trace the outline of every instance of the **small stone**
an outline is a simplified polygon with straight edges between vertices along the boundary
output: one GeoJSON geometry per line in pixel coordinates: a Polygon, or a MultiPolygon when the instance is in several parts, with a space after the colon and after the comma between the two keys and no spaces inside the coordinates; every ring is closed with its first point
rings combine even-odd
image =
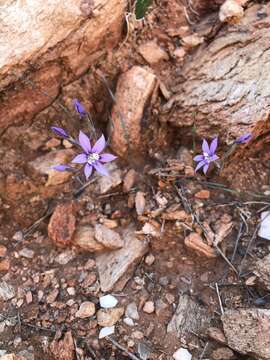
{"type": "Polygon", "coordinates": [[[261,220],[260,227],[258,232],[258,236],[267,240],[270,240],[270,211],[265,211],[261,213],[261,220]]]}
{"type": "Polygon", "coordinates": [[[100,296],[99,303],[100,301],[100,306],[103,308],[113,308],[117,305],[118,301],[115,297],[109,294],[101,297],[100,296]]]}
{"type": "Polygon", "coordinates": [[[169,284],[169,280],[168,277],[164,276],[165,277],[160,277],[159,279],[159,283],[160,285],[165,287],[166,286],[169,284]]]}
{"type": "Polygon", "coordinates": [[[67,289],[67,293],[71,296],[75,296],[76,292],[74,287],[68,287],[67,289]]]}
{"type": "Polygon", "coordinates": [[[136,171],[134,169],[130,169],[127,173],[124,178],[123,185],[123,191],[127,193],[128,192],[129,192],[134,185],[137,175],[136,171]]]}
{"type": "Polygon", "coordinates": [[[139,331],[134,331],[131,335],[133,339],[135,339],[140,340],[144,338],[144,336],[143,332],[139,331]]]}
{"type": "Polygon", "coordinates": [[[1,282],[0,283],[0,299],[4,300],[2,301],[6,301],[10,300],[15,297],[15,292],[14,287],[4,281],[1,282]]]}
{"type": "Polygon", "coordinates": [[[142,216],[144,212],[146,203],[144,193],[140,191],[139,190],[136,194],[135,199],[135,204],[137,215],[142,216]]]}
{"type": "Polygon", "coordinates": [[[28,304],[32,303],[33,299],[32,292],[31,291],[27,291],[26,296],[26,303],[28,304]]]}
{"type": "Polygon", "coordinates": [[[135,302],[128,304],[126,308],[125,313],[126,317],[130,318],[134,320],[139,320],[140,317],[138,311],[137,306],[135,302]]]}
{"type": "Polygon", "coordinates": [[[75,316],[78,318],[82,318],[82,319],[90,317],[94,315],[95,313],[95,304],[92,302],[86,301],[81,304],[79,309],[76,313],[75,316]]]}
{"type": "Polygon", "coordinates": [[[34,256],[34,251],[32,250],[27,248],[23,248],[23,249],[19,251],[19,255],[22,257],[29,258],[27,259],[32,259],[34,256]]]}
{"type": "Polygon", "coordinates": [[[1,261],[0,259],[0,271],[6,272],[4,271],[9,271],[10,267],[10,263],[9,259],[5,259],[1,261]]]}
{"type": "Polygon", "coordinates": [[[200,190],[199,192],[195,193],[195,198],[203,200],[209,199],[210,195],[210,191],[206,190],[200,190]]]}
{"type": "Polygon", "coordinates": [[[149,42],[143,44],[139,46],[138,50],[139,52],[142,56],[150,65],[159,63],[160,61],[169,59],[169,57],[166,51],[161,48],[156,42],[157,41],[147,41],[149,42]]]}
{"type": "Polygon", "coordinates": [[[146,265],[151,266],[155,261],[155,256],[153,254],[149,254],[145,257],[145,261],[146,265]]]}
{"type": "Polygon", "coordinates": [[[102,309],[98,310],[97,315],[97,321],[99,326],[106,327],[110,327],[116,324],[124,314],[124,308],[112,308],[110,309],[102,309]]]}
{"type": "Polygon", "coordinates": [[[198,254],[206,256],[208,258],[213,258],[217,257],[217,255],[214,249],[210,246],[203,242],[202,238],[196,233],[191,233],[190,235],[185,238],[184,242],[186,246],[196,251],[198,254]]]}
{"type": "Polygon", "coordinates": [[[13,235],[12,239],[15,241],[19,242],[23,240],[24,238],[22,231],[18,231],[13,235]]]}
{"type": "MultiPolygon", "coordinates": [[[[0,355],[1,357],[0,360],[29,360],[24,357],[18,356],[14,354],[8,354],[1,356],[1,354],[0,355]]],[[[4,352],[6,352],[5,350],[4,352]]]]}
{"type": "Polygon", "coordinates": [[[221,22],[226,22],[232,24],[238,23],[240,19],[244,16],[244,11],[243,7],[239,4],[239,0],[226,0],[222,5],[220,8],[219,14],[219,18],[221,22]]]}
{"type": "Polygon", "coordinates": [[[94,235],[96,240],[103,245],[104,249],[110,249],[115,250],[123,247],[124,243],[121,237],[120,236],[117,232],[110,229],[105,226],[100,224],[96,224],[95,227],[95,233],[94,235]]]}
{"type": "Polygon", "coordinates": [[[115,330],[115,326],[110,326],[112,327],[106,327],[102,328],[99,334],[99,339],[101,339],[107,336],[114,334],[115,330]]]}
{"type": "Polygon", "coordinates": [[[48,304],[52,304],[56,299],[59,293],[59,290],[57,289],[52,290],[48,295],[47,298],[47,302],[48,304]]]}
{"type": "Polygon", "coordinates": [[[48,227],[48,233],[49,237],[53,240],[56,245],[61,246],[65,246],[70,245],[75,229],[76,220],[75,213],[75,206],[74,202],[70,201],[62,204],[57,205],[50,219],[48,227]]]}
{"type": "Polygon", "coordinates": [[[198,34],[194,34],[190,35],[183,37],[182,38],[183,45],[187,48],[193,48],[203,43],[204,42],[204,38],[199,36],[198,34]]]}
{"type": "Polygon", "coordinates": [[[0,257],[5,257],[7,250],[7,249],[4,245],[0,245],[0,257]]]}
{"type": "Polygon", "coordinates": [[[154,237],[159,237],[161,236],[160,229],[152,224],[153,223],[148,222],[146,223],[145,223],[141,231],[139,232],[145,235],[150,235],[154,237]]]}
{"type": "Polygon", "coordinates": [[[147,301],[144,306],[143,309],[144,312],[150,314],[154,312],[155,310],[155,306],[153,301],[147,301]]]}
{"type": "Polygon", "coordinates": [[[116,220],[108,219],[102,219],[102,221],[100,220],[101,223],[105,226],[110,229],[113,229],[118,227],[118,222],[116,220]]]}
{"type": "Polygon", "coordinates": [[[69,263],[69,262],[75,258],[75,254],[74,251],[70,250],[67,250],[63,252],[56,256],[55,261],[56,262],[61,265],[65,265],[69,263]]]}
{"type": "Polygon", "coordinates": [[[133,320],[133,319],[126,317],[128,318],[124,318],[123,321],[125,324],[131,327],[133,327],[135,324],[133,320]]]}
{"type": "Polygon", "coordinates": [[[175,301],[175,296],[173,294],[169,293],[165,294],[165,297],[167,301],[170,305],[174,303],[175,301]]]}
{"type": "Polygon", "coordinates": [[[67,149],[71,149],[73,146],[72,142],[71,144],[67,139],[64,139],[63,142],[63,146],[67,149]]]}
{"type": "Polygon", "coordinates": [[[182,348],[178,349],[173,355],[173,358],[176,360],[190,360],[192,359],[192,355],[188,350],[184,348],[182,348]]]}
{"type": "Polygon", "coordinates": [[[183,60],[183,58],[184,58],[186,54],[186,50],[182,47],[175,49],[173,53],[174,56],[179,60],[183,60]]]}
{"type": "Polygon", "coordinates": [[[227,347],[222,347],[217,349],[212,352],[212,359],[215,360],[227,360],[234,359],[235,357],[233,351],[227,347]]]}
{"type": "Polygon", "coordinates": [[[57,147],[60,146],[61,142],[59,139],[55,138],[52,138],[46,142],[45,147],[48,149],[52,149],[57,147]]]}

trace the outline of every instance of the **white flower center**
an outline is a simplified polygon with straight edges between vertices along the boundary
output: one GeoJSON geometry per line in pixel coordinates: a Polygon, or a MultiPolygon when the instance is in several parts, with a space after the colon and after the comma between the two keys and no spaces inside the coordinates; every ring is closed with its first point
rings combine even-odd
{"type": "Polygon", "coordinates": [[[95,161],[99,160],[100,157],[98,153],[93,153],[89,155],[87,161],[90,165],[94,163],[95,161]]]}

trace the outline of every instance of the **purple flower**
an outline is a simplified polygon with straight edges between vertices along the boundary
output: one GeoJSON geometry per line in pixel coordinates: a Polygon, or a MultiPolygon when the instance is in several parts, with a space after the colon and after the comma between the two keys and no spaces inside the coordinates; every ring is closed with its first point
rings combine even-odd
{"type": "Polygon", "coordinates": [[[247,133],[241,136],[237,139],[235,140],[235,144],[239,144],[237,145],[243,144],[249,142],[249,140],[252,138],[252,134],[251,133],[247,133]]]}
{"type": "Polygon", "coordinates": [[[55,126],[51,127],[51,130],[57,135],[66,139],[68,139],[70,136],[67,134],[65,130],[59,127],[53,127],[55,126]]]}
{"type": "Polygon", "coordinates": [[[108,170],[101,164],[104,163],[111,162],[117,158],[113,154],[105,153],[101,154],[105,147],[106,143],[104,135],[99,138],[93,147],[91,147],[90,141],[87,135],[80,131],[79,138],[79,144],[84,151],[85,152],[76,156],[72,161],[72,163],[85,164],[84,169],[84,173],[87,180],[90,177],[94,168],[97,172],[104,176],[108,176],[108,170]]]}
{"type": "Polygon", "coordinates": [[[77,112],[78,112],[81,117],[83,117],[87,116],[87,112],[84,107],[79,101],[78,99],[74,99],[74,106],[77,112]]]}
{"type": "Polygon", "coordinates": [[[202,149],[203,153],[202,155],[198,155],[194,157],[194,161],[198,162],[195,172],[196,172],[201,168],[203,167],[203,171],[205,175],[206,174],[208,170],[209,166],[210,163],[217,160],[219,158],[215,153],[217,148],[218,140],[216,137],[215,139],[213,139],[209,148],[208,142],[204,139],[203,138],[202,149]]]}

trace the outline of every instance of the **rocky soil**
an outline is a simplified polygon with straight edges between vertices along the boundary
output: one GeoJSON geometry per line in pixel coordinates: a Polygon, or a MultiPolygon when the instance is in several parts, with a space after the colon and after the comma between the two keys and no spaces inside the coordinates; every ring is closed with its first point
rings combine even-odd
{"type": "Polygon", "coordinates": [[[79,9],[77,2],[69,0],[66,5],[53,1],[39,7],[40,16],[34,21],[24,7],[27,22],[33,20],[33,32],[18,50],[14,50],[23,37],[23,23],[14,25],[14,9],[22,11],[20,3],[7,1],[0,4],[0,17],[7,25],[0,32],[0,48],[7,35],[14,47],[3,46],[5,57],[0,56],[0,133],[0,360],[79,360],[122,360],[269,359],[270,314],[269,205],[269,101],[267,80],[268,50],[269,4],[255,1],[188,1],[184,4],[174,1],[155,1],[144,20],[136,22],[126,1],[81,1],[79,9]],[[61,126],[76,137],[80,128],[90,134],[87,120],[78,116],[73,107],[73,98],[78,98],[91,114],[97,134],[104,132],[109,141],[110,151],[118,155],[118,159],[107,165],[109,177],[93,175],[86,185],[70,172],[61,173],[51,169],[53,165],[68,162],[76,153],[76,147],[52,134],[49,129],[51,125],[61,126]],[[236,137],[247,131],[254,133],[251,143],[239,146],[222,171],[210,171],[208,178],[194,173],[193,156],[198,153],[202,137],[220,136],[219,153],[236,137]],[[37,29],[42,29],[43,35],[32,41],[37,29]],[[52,32],[61,23],[63,30],[52,32]],[[125,9],[130,12],[125,23],[125,9]]]}

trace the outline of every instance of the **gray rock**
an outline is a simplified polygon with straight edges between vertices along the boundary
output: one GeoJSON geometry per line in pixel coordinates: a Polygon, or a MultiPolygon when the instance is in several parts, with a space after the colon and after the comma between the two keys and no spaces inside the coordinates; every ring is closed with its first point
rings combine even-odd
{"type": "Polygon", "coordinates": [[[22,257],[29,258],[27,259],[32,259],[34,256],[34,251],[32,250],[27,248],[23,248],[23,249],[19,251],[19,255],[22,257]]]}
{"type": "Polygon", "coordinates": [[[126,317],[130,318],[134,320],[139,320],[140,317],[138,311],[137,306],[135,302],[131,302],[133,303],[128,304],[126,308],[125,313],[126,317]]]}
{"type": "Polygon", "coordinates": [[[207,314],[206,309],[200,306],[193,300],[187,295],[180,295],[177,309],[167,327],[167,332],[174,332],[178,333],[179,338],[187,332],[193,331],[197,333],[204,327],[205,327],[209,324],[210,320],[207,314]]]}
{"type": "Polygon", "coordinates": [[[0,283],[0,299],[6,301],[10,300],[15,297],[15,291],[13,287],[4,281],[3,281],[1,282],[0,283]]]}
{"type": "MultiPolygon", "coordinates": [[[[124,240],[124,245],[121,249],[104,253],[96,256],[96,262],[100,280],[101,290],[104,292],[110,291],[118,281],[124,274],[128,275],[129,274],[131,275],[132,270],[138,261],[143,257],[147,250],[148,245],[146,240],[142,241],[138,240],[135,234],[135,229],[131,226],[130,226],[122,231],[122,237],[124,240]]],[[[128,278],[123,285],[124,286],[128,278]]]]}
{"type": "Polygon", "coordinates": [[[225,335],[227,340],[228,346],[236,351],[246,355],[255,357],[256,359],[265,360],[270,359],[270,310],[258,309],[242,309],[238,310],[227,310],[221,318],[225,335]]]}
{"type": "Polygon", "coordinates": [[[258,236],[259,236],[264,239],[269,240],[270,240],[270,211],[265,211],[261,213],[261,220],[260,227],[258,232],[258,236]]]}

